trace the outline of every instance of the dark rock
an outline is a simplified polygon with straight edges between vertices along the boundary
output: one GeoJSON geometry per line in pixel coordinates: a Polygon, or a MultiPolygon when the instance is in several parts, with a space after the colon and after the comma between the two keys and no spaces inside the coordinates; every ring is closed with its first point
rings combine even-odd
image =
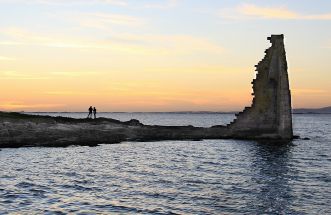
{"type": "Polygon", "coordinates": [[[135,119],[132,119],[124,123],[131,126],[141,126],[144,124],[140,123],[140,121],[135,119]]]}

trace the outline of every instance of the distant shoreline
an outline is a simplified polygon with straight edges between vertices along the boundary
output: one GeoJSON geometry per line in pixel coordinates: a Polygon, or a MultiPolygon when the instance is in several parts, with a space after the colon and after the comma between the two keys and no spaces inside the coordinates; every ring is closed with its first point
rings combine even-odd
{"type": "MultiPolygon", "coordinates": [[[[236,112],[222,112],[196,111],[189,111],[185,112],[97,112],[100,113],[110,113],[119,114],[123,113],[130,114],[236,114],[240,111],[236,112]]],[[[60,112],[53,111],[49,112],[41,111],[36,111],[32,112],[28,111],[18,111],[16,112],[23,113],[49,113],[53,114],[58,113],[87,113],[85,112],[72,112],[58,111],[60,112]]],[[[295,109],[292,114],[331,114],[331,112],[297,112],[295,109]]],[[[13,112],[15,112],[14,110],[13,112]]]]}
{"type": "MultiPolygon", "coordinates": [[[[97,112],[100,113],[112,113],[117,114],[121,113],[142,114],[236,114],[240,112],[241,110],[237,111],[145,111],[147,112],[141,111],[111,111],[97,112]]],[[[319,108],[296,108],[292,109],[292,114],[331,114],[331,106],[327,107],[319,108]]],[[[30,113],[49,113],[53,114],[58,113],[85,113],[88,111],[74,111],[72,112],[68,111],[4,111],[7,112],[30,113]]]]}

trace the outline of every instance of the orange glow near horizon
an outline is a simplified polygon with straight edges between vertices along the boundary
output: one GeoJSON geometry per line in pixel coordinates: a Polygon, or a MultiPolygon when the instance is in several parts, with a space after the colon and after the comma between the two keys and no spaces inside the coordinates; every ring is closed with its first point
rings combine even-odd
{"type": "Polygon", "coordinates": [[[4,110],[23,111],[85,111],[86,107],[92,105],[98,107],[100,111],[199,111],[203,110],[210,111],[222,111],[231,110],[249,103],[250,97],[249,83],[242,86],[232,86],[231,82],[242,77],[241,72],[233,70],[233,75],[225,77],[223,72],[215,72],[215,70],[221,71],[224,69],[210,68],[203,68],[201,72],[196,69],[190,68],[181,68],[176,71],[171,69],[156,69],[152,75],[136,77],[138,76],[129,72],[124,72],[120,75],[116,74],[97,73],[73,74],[69,75],[52,73],[48,74],[34,73],[27,76],[22,73],[10,72],[4,74],[3,78],[4,82],[2,88],[8,89],[8,93],[2,96],[3,100],[0,104],[0,108],[4,110]],[[248,90],[243,90],[245,86],[248,90]]]}
{"type": "Polygon", "coordinates": [[[128,0],[120,0],[124,4],[115,4],[111,1],[73,1],[42,1],[32,0],[28,3],[18,0],[13,2],[0,0],[0,69],[0,111],[85,111],[91,105],[97,107],[99,111],[237,111],[251,105],[252,80],[255,74],[254,67],[263,57],[263,51],[270,45],[266,38],[272,34],[284,33],[285,37],[290,83],[292,94],[292,107],[297,108],[317,108],[331,105],[331,77],[329,73],[331,66],[331,35],[328,27],[331,17],[329,13],[312,11],[303,11],[294,4],[284,5],[265,5],[237,3],[213,2],[212,6],[205,1],[193,4],[185,1],[178,1],[156,0],[158,7],[149,7],[148,0],[144,3],[128,0]],[[196,8],[206,8],[205,12],[196,8]]]}

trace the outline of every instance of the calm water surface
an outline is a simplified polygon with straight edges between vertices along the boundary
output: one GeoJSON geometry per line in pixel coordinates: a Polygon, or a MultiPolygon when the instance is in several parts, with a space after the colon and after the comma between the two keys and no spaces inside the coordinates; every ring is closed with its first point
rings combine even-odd
{"type": "MultiPolygon", "coordinates": [[[[176,141],[150,142],[129,142],[113,145],[102,145],[98,147],[36,148],[2,149],[0,153],[0,214],[69,214],[228,214],[331,214],[331,115],[294,115],[295,134],[310,140],[297,140],[285,145],[232,140],[176,141]]],[[[136,118],[146,124],[181,125],[209,126],[215,124],[226,124],[234,118],[232,114],[192,114],[102,113],[103,116],[126,120],[136,118]]],[[[70,113],[71,117],[87,117],[83,113],[70,113]]]]}

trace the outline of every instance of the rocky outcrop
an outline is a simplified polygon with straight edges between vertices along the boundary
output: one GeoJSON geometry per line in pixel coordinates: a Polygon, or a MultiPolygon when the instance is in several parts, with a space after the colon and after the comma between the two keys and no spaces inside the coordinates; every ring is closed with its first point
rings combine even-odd
{"type": "Polygon", "coordinates": [[[55,146],[86,145],[91,146],[103,143],[118,143],[124,141],[146,141],[169,140],[185,140],[218,139],[232,138],[237,139],[253,139],[257,140],[262,139],[287,141],[293,139],[291,107],[291,99],[288,79],[286,58],[283,40],[283,35],[272,35],[269,39],[272,45],[266,52],[265,58],[256,65],[257,75],[253,82],[254,96],[252,106],[246,108],[238,114],[236,119],[230,124],[226,126],[218,125],[207,128],[188,126],[156,126],[144,125],[137,120],[132,120],[125,122],[112,119],[100,118],[94,120],[88,119],[77,119],[61,117],[40,116],[17,113],[12,113],[0,112],[0,148],[7,147],[36,146],[55,146]]]}
{"type": "Polygon", "coordinates": [[[103,143],[108,144],[117,143],[125,141],[147,141],[170,140],[190,140],[213,139],[227,138],[225,127],[215,128],[202,128],[190,126],[157,126],[143,125],[137,120],[131,120],[126,122],[122,122],[114,119],[100,118],[94,120],[90,119],[76,119],[61,117],[38,116],[15,113],[8,113],[0,112],[0,148],[7,147],[36,146],[56,146],[83,145],[92,146],[103,143]]]}

